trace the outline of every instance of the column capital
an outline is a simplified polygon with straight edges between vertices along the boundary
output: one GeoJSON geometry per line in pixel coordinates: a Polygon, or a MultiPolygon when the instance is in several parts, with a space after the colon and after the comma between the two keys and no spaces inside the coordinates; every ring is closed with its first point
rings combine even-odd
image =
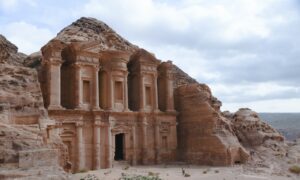
{"type": "Polygon", "coordinates": [[[92,66],[95,71],[99,71],[101,68],[101,66],[99,65],[92,65],[92,66]]]}
{"type": "Polygon", "coordinates": [[[42,62],[47,65],[59,65],[59,66],[64,62],[59,58],[55,57],[51,57],[47,59],[42,60],[44,61],[42,62]]]}
{"type": "Polygon", "coordinates": [[[72,64],[71,65],[71,66],[77,69],[80,69],[82,66],[82,64],[77,62],[72,64]]]}
{"type": "Polygon", "coordinates": [[[80,121],[75,123],[76,127],[83,127],[84,125],[84,123],[80,121]]]}
{"type": "Polygon", "coordinates": [[[94,126],[97,127],[103,126],[103,124],[100,120],[96,120],[95,122],[94,120],[94,126]]]}

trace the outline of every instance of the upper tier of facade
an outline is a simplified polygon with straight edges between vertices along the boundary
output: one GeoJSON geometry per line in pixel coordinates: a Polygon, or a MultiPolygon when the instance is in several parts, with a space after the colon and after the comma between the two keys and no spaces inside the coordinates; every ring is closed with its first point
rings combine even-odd
{"type": "Polygon", "coordinates": [[[45,46],[42,49],[43,58],[40,78],[45,106],[48,110],[67,109],[94,110],[104,110],[118,112],[132,111],[149,112],[174,112],[173,82],[172,65],[172,61],[162,62],[154,57],[155,56],[143,49],[139,49],[133,53],[122,51],[116,51],[112,50],[106,51],[99,51],[97,47],[100,44],[96,41],[92,42],[73,42],[69,44],[65,44],[57,40],[52,40],[45,46]]]}

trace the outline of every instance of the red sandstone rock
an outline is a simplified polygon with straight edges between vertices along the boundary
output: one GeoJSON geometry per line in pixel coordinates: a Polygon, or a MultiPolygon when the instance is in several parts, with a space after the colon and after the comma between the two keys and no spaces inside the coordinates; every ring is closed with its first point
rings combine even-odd
{"type": "Polygon", "coordinates": [[[1,49],[0,66],[0,151],[0,179],[19,177],[27,178],[36,173],[42,174],[57,173],[51,176],[55,179],[62,179],[66,177],[59,166],[63,166],[66,162],[66,148],[59,137],[49,127],[53,125],[54,121],[50,120],[47,115],[47,111],[45,110],[36,70],[21,66],[20,56],[17,52],[17,48],[8,41],[1,41],[0,46],[4,49],[1,49]],[[22,172],[19,168],[27,169],[27,173],[22,172]],[[39,169],[39,172],[34,172],[33,168],[39,169]],[[54,170],[46,171],[47,167],[54,170]]]}
{"type": "Polygon", "coordinates": [[[222,116],[218,108],[216,108],[215,101],[211,94],[209,87],[203,84],[190,84],[181,86],[176,89],[176,110],[179,111],[178,122],[179,123],[178,128],[178,154],[182,160],[192,163],[206,165],[230,165],[247,161],[249,156],[248,153],[239,142],[230,126],[230,122],[222,116]]]}
{"type": "Polygon", "coordinates": [[[5,37],[0,34],[0,64],[6,64],[22,66],[23,62],[23,61],[26,57],[26,55],[18,52],[18,48],[13,44],[6,39],[5,37]]]}

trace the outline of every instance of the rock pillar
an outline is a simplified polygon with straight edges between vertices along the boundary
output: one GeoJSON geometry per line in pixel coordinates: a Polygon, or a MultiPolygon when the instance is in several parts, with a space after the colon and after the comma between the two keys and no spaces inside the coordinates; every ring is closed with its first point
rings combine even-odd
{"type": "Polygon", "coordinates": [[[99,81],[98,76],[99,68],[98,66],[94,66],[93,69],[93,86],[92,93],[93,91],[92,102],[92,106],[93,110],[97,110],[101,109],[99,107],[99,81]]]}
{"type": "Polygon", "coordinates": [[[140,111],[144,111],[145,107],[145,92],[144,79],[141,73],[139,76],[139,96],[140,94],[139,99],[140,111]]]}
{"type": "Polygon", "coordinates": [[[108,140],[107,144],[108,148],[107,146],[108,150],[108,156],[107,167],[110,168],[112,167],[113,161],[113,151],[112,138],[111,125],[109,122],[107,126],[108,136],[108,140]]]}
{"type": "Polygon", "coordinates": [[[153,82],[154,80],[154,102],[153,100],[154,104],[154,108],[153,106],[154,111],[159,111],[158,104],[158,95],[157,80],[157,75],[156,74],[152,77],[154,77],[153,82]]]}
{"type": "Polygon", "coordinates": [[[148,162],[148,147],[149,149],[148,144],[147,128],[148,122],[147,124],[147,119],[145,115],[143,115],[142,118],[142,129],[143,145],[143,155],[142,160],[143,164],[147,164],[148,162]]]}
{"type": "Polygon", "coordinates": [[[61,61],[57,60],[52,60],[51,62],[47,63],[48,69],[48,74],[47,78],[48,84],[48,88],[49,104],[48,108],[49,110],[62,109],[61,102],[61,67],[61,61]]]}
{"type": "Polygon", "coordinates": [[[155,127],[155,156],[156,164],[159,164],[161,160],[160,157],[160,149],[161,147],[160,138],[161,140],[160,135],[160,124],[158,120],[156,118],[155,127]]]}
{"type": "Polygon", "coordinates": [[[75,78],[74,85],[75,91],[74,89],[75,93],[73,94],[75,94],[74,98],[75,102],[75,108],[77,109],[81,109],[82,107],[82,87],[81,72],[81,68],[79,64],[74,64],[73,66],[75,73],[75,78]]]}
{"type": "Polygon", "coordinates": [[[126,72],[124,76],[124,98],[125,96],[124,105],[124,111],[129,111],[128,104],[129,103],[128,98],[128,72],[126,72]]]}
{"type": "Polygon", "coordinates": [[[78,156],[77,163],[77,170],[79,171],[85,169],[85,150],[83,138],[83,122],[78,122],[76,123],[77,139],[77,158],[78,156]]]}
{"type": "Polygon", "coordinates": [[[101,144],[100,146],[101,140],[101,123],[100,119],[96,119],[96,121],[94,123],[94,170],[97,170],[101,168],[101,144]]]}
{"type": "Polygon", "coordinates": [[[166,90],[166,111],[169,112],[173,112],[175,111],[174,106],[174,100],[173,83],[173,74],[169,73],[166,76],[166,87],[167,85],[166,90]]]}
{"type": "Polygon", "coordinates": [[[135,123],[132,127],[132,154],[133,152],[132,157],[132,165],[137,165],[137,151],[136,153],[137,147],[137,143],[136,130],[136,126],[135,123]]]}

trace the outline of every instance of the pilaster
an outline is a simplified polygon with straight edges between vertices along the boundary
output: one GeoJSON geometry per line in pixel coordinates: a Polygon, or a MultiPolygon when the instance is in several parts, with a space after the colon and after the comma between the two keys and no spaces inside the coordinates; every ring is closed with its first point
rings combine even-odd
{"type": "Polygon", "coordinates": [[[101,167],[101,118],[96,118],[94,124],[94,158],[93,156],[94,161],[94,165],[93,169],[96,170],[100,169],[101,167]]]}
{"type": "Polygon", "coordinates": [[[50,58],[50,60],[46,63],[48,74],[47,78],[48,86],[48,94],[49,104],[48,109],[51,110],[63,109],[61,105],[61,62],[62,64],[61,60],[54,58],[50,58]]]}
{"type": "Polygon", "coordinates": [[[93,91],[92,102],[92,106],[93,110],[100,110],[99,103],[99,81],[98,76],[99,70],[99,66],[93,66],[93,91]]]}
{"type": "Polygon", "coordinates": [[[85,169],[85,150],[83,136],[83,122],[78,122],[76,123],[77,139],[77,155],[78,153],[77,158],[78,156],[77,163],[77,170],[79,171],[85,169]]]}

